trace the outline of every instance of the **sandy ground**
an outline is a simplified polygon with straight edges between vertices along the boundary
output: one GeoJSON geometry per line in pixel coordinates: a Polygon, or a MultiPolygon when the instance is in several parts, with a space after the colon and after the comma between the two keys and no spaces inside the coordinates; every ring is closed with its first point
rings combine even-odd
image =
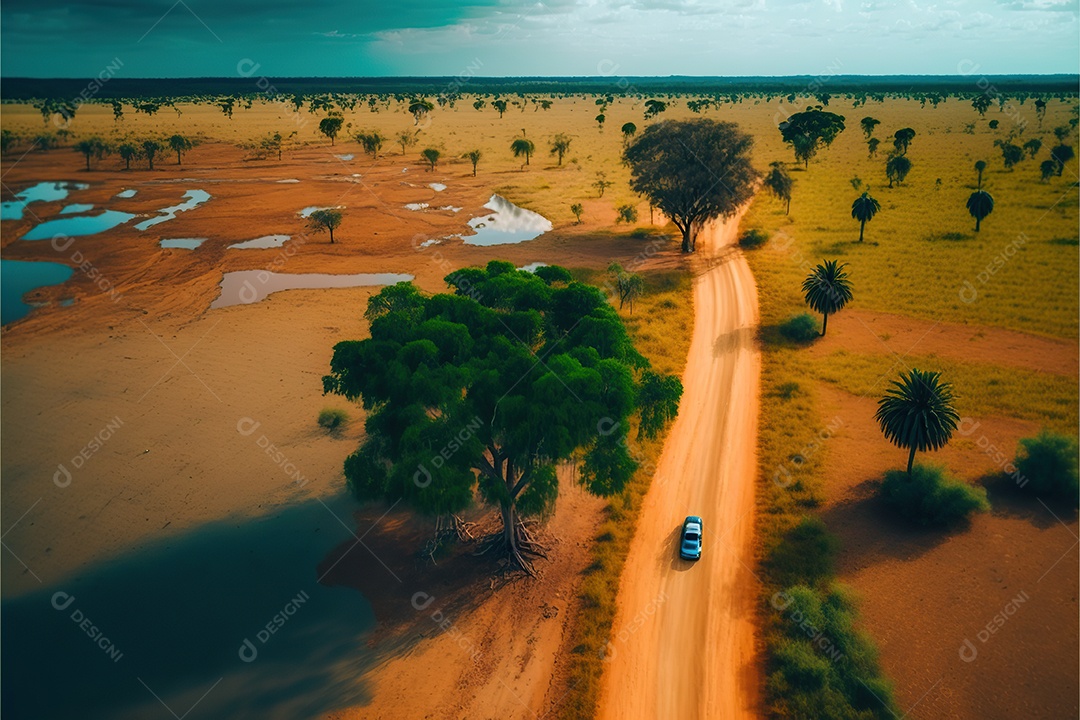
{"type": "Polygon", "coordinates": [[[715,226],[698,243],[700,267],[694,290],[695,314],[694,334],[684,378],[685,396],[642,511],[621,582],[617,614],[601,691],[599,718],[735,718],[755,716],[759,709],[760,675],[755,646],[755,579],[753,575],[753,516],[759,356],[753,337],[758,320],[756,288],[747,264],[734,244],[739,216],[715,226]],[[693,563],[679,559],[677,552],[681,520],[689,514],[701,515],[705,524],[702,560],[693,563]]]}

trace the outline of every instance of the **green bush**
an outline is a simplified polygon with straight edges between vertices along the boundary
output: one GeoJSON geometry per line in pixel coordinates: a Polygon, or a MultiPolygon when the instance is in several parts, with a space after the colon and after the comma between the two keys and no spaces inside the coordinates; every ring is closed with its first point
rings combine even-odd
{"type": "Polygon", "coordinates": [[[882,497],[904,517],[919,524],[940,526],[947,525],[968,517],[975,512],[986,512],[990,506],[983,488],[973,486],[948,476],[943,467],[915,464],[910,477],[902,470],[887,471],[880,492],[882,497]]]}
{"type": "Polygon", "coordinates": [[[895,720],[899,716],[889,682],[882,676],[875,647],[869,637],[855,628],[856,607],[846,588],[835,584],[822,592],[803,585],[797,585],[773,596],[771,604],[776,612],[778,631],[770,639],[770,656],[766,686],[770,716],[805,719],[836,718],[895,720]]]}
{"type": "Polygon", "coordinates": [[[745,249],[755,249],[761,246],[767,241],[769,236],[763,231],[759,229],[750,229],[742,234],[739,239],[739,245],[745,249]]]}
{"type": "Polygon", "coordinates": [[[820,327],[816,318],[808,313],[802,313],[792,317],[780,325],[779,332],[784,337],[797,343],[809,343],[820,336],[820,327]]]}
{"type": "Polygon", "coordinates": [[[1076,505],[1080,500],[1080,477],[1078,477],[1078,450],[1077,441],[1073,438],[1043,429],[1036,437],[1020,439],[1018,452],[1015,463],[1017,471],[1027,482],[1022,485],[1023,489],[1038,495],[1052,496],[1076,505]]]}
{"type": "Polygon", "coordinates": [[[348,413],[344,410],[337,408],[325,408],[319,412],[318,420],[318,424],[325,429],[331,431],[339,429],[345,425],[349,420],[348,413]]]}
{"type": "Polygon", "coordinates": [[[800,584],[815,586],[818,582],[832,574],[838,543],[835,537],[828,532],[824,523],[819,517],[807,516],[785,534],[778,544],[771,551],[768,558],[769,574],[775,581],[784,586],[800,584]]]}

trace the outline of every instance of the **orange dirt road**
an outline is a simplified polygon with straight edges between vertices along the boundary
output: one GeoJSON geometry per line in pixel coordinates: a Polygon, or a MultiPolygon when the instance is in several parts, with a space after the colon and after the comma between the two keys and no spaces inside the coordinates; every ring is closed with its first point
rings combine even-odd
{"type": "Polygon", "coordinates": [[[755,645],[754,603],[758,591],[753,572],[753,524],[760,357],[754,342],[759,309],[753,276],[736,242],[740,214],[723,223],[713,223],[699,236],[694,294],[695,327],[686,368],[682,403],[645,501],[621,581],[615,623],[607,650],[598,717],[602,720],[646,719],[677,720],[749,718],[758,715],[760,682],[755,645]],[[702,559],[691,563],[678,558],[679,534],[683,517],[694,514],[704,518],[702,559]]]}

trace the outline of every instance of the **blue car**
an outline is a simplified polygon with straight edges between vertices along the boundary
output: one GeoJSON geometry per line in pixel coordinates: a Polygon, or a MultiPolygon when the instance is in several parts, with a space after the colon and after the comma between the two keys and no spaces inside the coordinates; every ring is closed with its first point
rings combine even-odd
{"type": "Polygon", "coordinates": [[[688,516],[684,521],[682,528],[679,553],[681,558],[687,560],[697,560],[701,557],[702,543],[702,519],[697,516],[688,516]]]}

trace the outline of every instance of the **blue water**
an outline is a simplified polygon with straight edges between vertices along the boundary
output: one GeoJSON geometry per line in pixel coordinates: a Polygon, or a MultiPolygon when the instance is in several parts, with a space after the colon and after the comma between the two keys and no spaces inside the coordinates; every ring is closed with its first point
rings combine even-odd
{"type": "MultiPolygon", "coordinates": [[[[328,553],[352,535],[319,501],[308,501],[257,519],[235,518],[166,537],[102,564],[85,568],[57,584],[2,602],[2,713],[5,718],[38,718],[43,720],[168,719],[175,716],[199,719],[305,720],[366,699],[360,677],[371,661],[364,638],[375,624],[369,603],[356,590],[319,585],[317,568],[328,553]],[[288,606],[294,610],[264,643],[257,634],[288,606]],[[107,639],[101,647],[76,622],[84,616],[107,639]],[[247,639],[258,653],[250,663],[242,660],[239,652],[247,639]],[[172,712],[151,695],[152,689],[172,712]]],[[[326,503],[351,528],[351,501],[344,497],[326,503]]]]}
{"type": "Polygon", "coordinates": [[[64,207],[59,214],[63,215],[68,214],[76,214],[85,213],[93,210],[94,206],[93,204],[72,204],[64,207]]]}
{"type": "Polygon", "coordinates": [[[490,215],[469,219],[468,224],[475,231],[473,235],[463,236],[463,242],[470,245],[485,246],[504,244],[513,244],[531,240],[552,229],[552,223],[541,215],[515,205],[499,195],[493,195],[484,207],[494,211],[490,215]]]}
{"type": "Polygon", "coordinates": [[[89,185],[82,183],[54,182],[42,182],[16,193],[16,200],[0,203],[0,220],[20,220],[23,216],[23,211],[26,205],[33,202],[45,202],[58,201],[67,197],[70,191],[86,189],[89,185]]]}
{"type": "Polygon", "coordinates": [[[37,240],[50,239],[57,235],[76,236],[83,236],[95,234],[108,230],[131,220],[136,215],[114,210],[105,210],[101,213],[96,215],[85,215],[60,218],[44,222],[36,226],[21,239],[26,240],[37,240]]]}
{"type": "Polygon", "coordinates": [[[145,230],[153,226],[175,218],[177,213],[181,212],[185,212],[194,208],[211,198],[210,194],[202,190],[189,190],[184,193],[183,197],[188,199],[174,206],[167,207],[160,210],[161,215],[136,224],[135,228],[139,230],[145,230]]]}
{"type": "Polygon", "coordinates": [[[22,300],[24,295],[34,289],[47,286],[61,284],[70,278],[74,268],[58,263],[30,261],[0,260],[0,323],[5,325],[26,316],[33,308],[22,300]]]}
{"type": "Polygon", "coordinates": [[[159,244],[161,248],[172,248],[193,250],[197,248],[207,240],[207,238],[175,238],[173,239],[162,239],[159,244]]]}
{"type": "Polygon", "coordinates": [[[131,198],[135,196],[138,190],[135,189],[126,189],[116,194],[116,198],[131,198]]]}

